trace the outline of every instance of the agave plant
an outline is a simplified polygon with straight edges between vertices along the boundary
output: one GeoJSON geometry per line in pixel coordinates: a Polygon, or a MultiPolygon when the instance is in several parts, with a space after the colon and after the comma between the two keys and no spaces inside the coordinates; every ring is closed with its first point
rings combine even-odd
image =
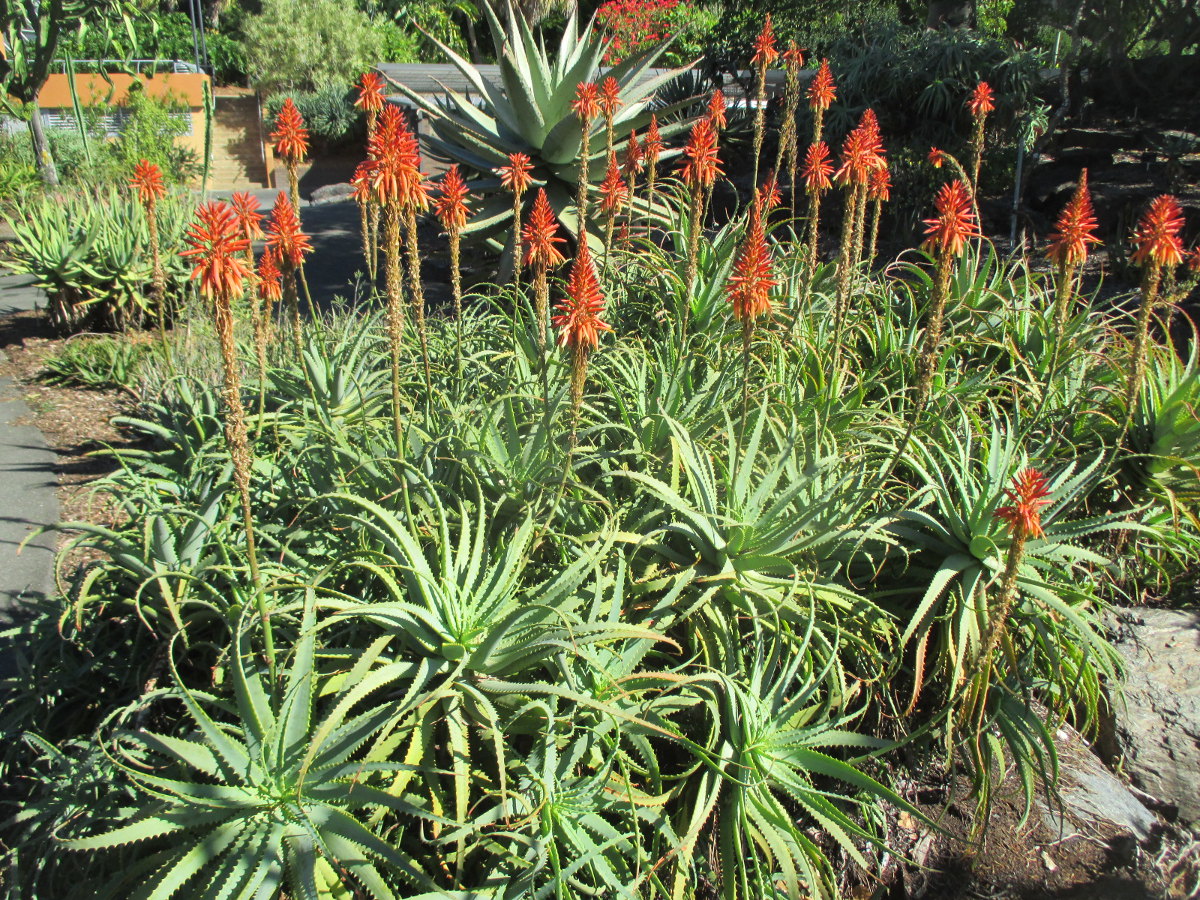
{"type": "MultiPolygon", "coordinates": [[[[541,36],[535,36],[523,16],[508,2],[504,22],[487,0],[480,4],[492,34],[502,82],[495,86],[473,65],[442,43],[432,39],[469,82],[471,96],[448,90],[443,103],[435,103],[400,84],[394,86],[427,114],[434,132],[429,144],[433,152],[483,176],[471,190],[486,195],[464,233],[492,237],[511,221],[512,195],[502,194],[494,170],[508,163],[510,153],[525,153],[532,159],[534,184],[544,186],[556,216],[573,235],[578,230],[575,200],[581,179],[596,185],[603,177],[608,155],[604,140],[591,140],[589,158],[581,159],[581,126],[571,107],[578,84],[596,79],[607,44],[594,33],[594,21],[580,29],[576,8],[569,14],[557,51],[551,56],[541,36]]],[[[618,158],[623,158],[630,130],[640,130],[649,123],[654,92],[688,67],[650,75],[650,69],[670,44],[668,40],[632,56],[603,73],[619,82],[621,105],[614,118],[618,158]]],[[[690,123],[681,121],[662,128],[664,140],[685,129],[690,123]]],[[[595,121],[593,131],[603,131],[603,122],[595,121]]],[[[641,215],[647,211],[642,201],[637,208],[641,215]]]]}

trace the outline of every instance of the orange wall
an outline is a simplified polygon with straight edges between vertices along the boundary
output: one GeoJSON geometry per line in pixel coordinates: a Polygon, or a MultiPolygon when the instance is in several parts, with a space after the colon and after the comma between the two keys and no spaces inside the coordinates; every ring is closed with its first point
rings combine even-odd
{"type": "MultiPolygon", "coordinates": [[[[79,102],[83,106],[106,105],[118,105],[126,101],[130,87],[134,81],[140,81],[147,95],[158,99],[173,100],[196,110],[203,109],[203,84],[210,81],[208,75],[197,73],[161,73],[154,75],[130,75],[122,73],[111,73],[106,76],[95,74],[75,74],[74,79],[79,102]]],[[[43,108],[72,108],[69,78],[65,73],[50,74],[38,97],[38,104],[43,108]]]]}

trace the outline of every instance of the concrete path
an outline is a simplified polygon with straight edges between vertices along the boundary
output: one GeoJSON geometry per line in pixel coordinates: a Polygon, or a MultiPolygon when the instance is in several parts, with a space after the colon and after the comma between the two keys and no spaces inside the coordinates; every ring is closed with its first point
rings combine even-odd
{"type": "MultiPolygon", "coordinates": [[[[37,527],[55,524],[59,520],[57,458],[38,429],[32,423],[32,412],[22,398],[18,387],[10,378],[0,377],[0,622],[12,621],[12,612],[22,600],[50,596],[53,592],[54,535],[44,534],[20,547],[37,527]]],[[[0,274],[0,317],[45,304],[40,292],[30,286],[27,278],[0,274]]]]}

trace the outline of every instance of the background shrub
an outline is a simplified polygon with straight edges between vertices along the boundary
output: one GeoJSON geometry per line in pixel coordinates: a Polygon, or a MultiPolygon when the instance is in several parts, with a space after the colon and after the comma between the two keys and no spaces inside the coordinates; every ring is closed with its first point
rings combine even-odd
{"type": "Polygon", "coordinates": [[[333,84],[349,84],[380,57],[382,42],[368,15],[360,10],[334,0],[264,0],[261,13],[247,18],[244,25],[248,75],[254,84],[264,91],[310,91],[333,84]]]}

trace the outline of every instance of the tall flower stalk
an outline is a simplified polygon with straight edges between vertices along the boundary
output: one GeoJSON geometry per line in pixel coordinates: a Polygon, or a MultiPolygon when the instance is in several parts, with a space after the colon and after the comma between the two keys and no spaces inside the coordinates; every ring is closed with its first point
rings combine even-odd
{"type": "Polygon", "coordinates": [[[613,76],[608,76],[601,82],[598,93],[599,106],[605,122],[606,152],[606,158],[614,153],[615,139],[615,116],[622,104],[620,97],[620,84],[613,76]]]}
{"type": "Polygon", "coordinates": [[[1145,375],[1150,319],[1157,302],[1164,273],[1172,273],[1183,260],[1183,246],[1181,236],[1184,220],[1181,208],[1175,197],[1163,194],[1155,198],[1140,220],[1132,236],[1135,250],[1131,260],[1143,268],[1141,296],[1126,390],[1126,406],[1125,429],[1129,427],[1137,405],[1145,375]]]}
{"type": "Polygon", "coordinates": [[[165,275],[161,259],[157,212],[157,202],[166,197],[166,188],[160,167],[143,158],[134,168],[130,184],[143,207],[147,222],[152,265],[152,296],[159,333],[164,352],[170,362],[170,352],[165,331],[165,275]]]}
{"type": "Polygon", "coordinates": [[[299,308],[297,285],[297,274],[305,256],[313,250],[309,238],[302,232],[299,219],[286,193],[280,191],[273,208],[267,232],[267,249],[276,252],[283,277],[283,295],[288,307],[295,355],[298,362],[302,357],[302,325],[299,308]]]}
{"type": "Polygon", "coordinates": [[[797,117],[801,95],[800,82],[800,71],[804,61],[803,54],[793,39],[782,55],[785,65],[786,74],[783,123],[781,129],[775,167],[775,173],[787,172],[791,213],[791,218],[795,220],[798,167],[798,146],[797,117]]]}
{"type": "Polygon", "coordinates": [[[647,215],[646,220],[648,231],[651,223],[651,212],[653,208],[659,160],[664,147],[658,123],[656,114],[652,114],[643,145],[642,150],[647,173],[646,186],[647,215]]]}
{"type": "Polygon", "coordinates": [[[1056,267],[1055,331],[1061,338],[1077,289],[1078,270],[1087,258],[1089,244],[1098,244],[1101,240],[1094,235],[1098,225],[1089,191],[1087,169],[1083,169],[1076,190],[1056,222],[1055,230],[1051,233],[1046,255],[1056,267]]]}
{"type": "Polygon", "coordinates": [[[577,190],[576,206],[577,216],[577,233],[581,242],[586,240],[587,210],[591,167],[590,136],[593,121],[600,115],[599,92],[597,86],[591,82],[579,83],[576,89],[576,98],[571,105],[573,111],[580,122],[581,134],[580,169],[577,190]]]}
{"type": "MultiPolygon", "coordinates": [[[[249,271],[254,272],[256,263],[252,243],[265,237],[262,227],[263,216],[259,211],[259,201],[253,194],[246,192],[234,192],[230,201],[238,222],[241,237],[246,240],[246,260],[249,271]]],[[[266,366],[265,341],[263,335],[264,325],[260,292],[256,290],[249,291],[252,328],[258,365],[259,384],[265,381],[266,366]]]]}
{"type": "Polygon", "coordinates": [[[766,104],[766,70],[779,56],[771,16],[768,12],[765,18],[762,28],[754,42],[754,52],[750,61],[756,73],[755,94],[754,144],[753,185],[759,184],[759,170],[761,153],[765,134],[766,104]]]}
{"type": "Polygon", "coordinates": [[[243,255],[250,242],[241,235],[236,213],[225,203],[207,202],[197,209],[196,220],[187,231],[185,240],[189,248],[181,254],[194,262],[192,279],[198,281],[200,293],[211,302],[215,328],[222,357],[226,414],[225,433],[233,467],[234,479],[240,498],[247,545],[247,556],[259,614],[263,627],[266,653],[273,680],[275,672],[275,654],[272,630],[259,570],[250,493],[252,459],[241,392],[241,377],[233,326],[232,301],[243,292],[244,281],[252,276],[243,255]]]}
{"type": "Polygon", "coordinates": [[[461,365],[462,325],[461,234],[466,224],[469,212],[467,201],[469,191],[459,172],[457,164],[452,164],[443,176],[440,186],[440,194],[435,202],[434,210],[448,237],[451,263],[451,284],[456,320],[456,368],[461,365]]]}
{"type": "Polygon", "coordinates": [[[809,146],[804,159],[801,174],[808,200],[806,220],[807,235],[806,240],[801,297],[793,327],[798,319],[800,310],[806,308],[810,289],[818,258],[821,195],[833,187],[832,177],[834,173],[831,154],[826,143],[821,141],[809,146]]]}
{"type": "Polygon", "coordinates": [[[645,166],[645,155],[641,144],[638,138],[636,130],[631,130],[622,164],[622,173],[626,180],[627,192],[625,221],[628,225],[634,221],[633,206],[637,178],[645,166]]]}
{"type": "Polygon", "coordinates": [[[699,248],[706,191],[712,187],[718,175],[723,174],[720,167],[715,126],[709,118],[702,118],[693,125],[688,142],[684,149],[683,180],[690,190],[690,221],[687,266],[685,276],[685,308],[681,328],[681,336],[685,336],[691,307],[691,295],[697,277],[699,248]]]}
{"type": "Polygon", "coordinates": [[[872,221],[868,249],[865,257],[869,269],[874,263],[876,252],[883,204],[890,200],[891,181],[889,168],[885,163],[871,172],[868,183],[867,198],[871,205],[872,211],[872,221]]]}
{"type": "MultiPolygon", "coordinates": [[[[379,116],[385,103],[385,81],[374,71],[363,74],[358,85],[359,93],[354,106],[364,110],[366,117],[368,145],[377,128],[379,116]]],[[[371,197],[368,189],[360,206],[364,245],[369,255],[367,265],[370,278],[374,282],[377,272],[380,208],[371,197]]]]}
{"type": "Polygon", "coordinates": [[[604,331],[611,331],[611,327],[600,319],[604,312],[604,301],[596,271],[586,240],[581,240],[568,279],[565,298],[555,307],[559,312],[551,322],[558,331],[558,343],[571,352],[572,370],[570,391],[571,403],[570,444],[572,451],[576,444],[580,411],[586,384],[589,354],[598,346],[599,336],[604,331]]]}
{"type": "Polygon", "coordinates": [[[763,219],[766,202],[758,192],[751,206],[749,222],[745,238],[736,259],[733,272],[727,282],[726,292],[734,314],[741,324],[743,340],[742,355],[743,360],[742,429],[747,419],[750,376],[750,353],[755,325],[758,319],[771,313],[772,307],[769,291],[779,283],[773,278],[772,257],[766,240],[763,219]]]}
{"type": "Polygon", "coordinates": [[[549,307],[549,270],[565,262],[565,258],[556,245],[567,243],[559,234],[559,226],[544,188],[539,188],[529,219],[522,232],[525,260],[533,269],[535,290],[535,308],[537,320],[539,350],[544,353],[547,339],[547,319],[549,307]]]}
{"type": "Polygon", "coordinates": [[[359,209],[361,238],[363,255],[369,278],[374,282],[376,277],[377,249],[377,222],[372,226],[371,215],[378,219],[379,207],[374,201],[371,187],[373,163],[369,159],[361,162],[356,168],[350,180],[352,195],[359,209]]]}
{"type": "Polygon", "coordinates": [[[824,115],[837,97],[836,83],[827,59],[822,59],[817,71],[810,83],[806,92],[809,107],[813,115],[813,127],[811,143],[816,144],[822,142],[824,115]]]}
{"type": "Polygon", "coordinates": [[[605,218],[605,227],[603,273],[607,276],[610,265],[615,219],[618,213],[625,204],[629,196],[629,191],[619,169],[615,152],[609,154],[606,176],[600,186],[600,206],[605,218]]]}
{"type": "Polygon", "coordinates": [[[530,157],[526,153],[514,152],[509,155],[509,164],[496,170],[502,186],[513,194],[513,223],[512,227],[513,243],[514,293],[519,293],[522,273],[522,257],[519,241],[522,219],[523,195],[533,182],[531,173],[533,168],[530,157]]]}
{"type": "Polygon", "coordinates": [[[994,110],[994,93],[986,81],[980,81],[966,104],[974,122],[971,143],[972,157],[971,184],[972,194],[977,196],[979,176],[985,137],[985,125],[988,114],[994,110]]]}
{"type": "Polygon", "coordinates": [[[259,311],[257,326],[254,335],[255,347],[259,378],[259,390],[257,414],[258,422],[257,429],[261,432],[265,403],[267,354],[272,335],[271,318],[274,305],[283,299],[283,276],[279,267],[277,251],[267,248],[261,255],[256,272],[255,305],[259,311]]]}

